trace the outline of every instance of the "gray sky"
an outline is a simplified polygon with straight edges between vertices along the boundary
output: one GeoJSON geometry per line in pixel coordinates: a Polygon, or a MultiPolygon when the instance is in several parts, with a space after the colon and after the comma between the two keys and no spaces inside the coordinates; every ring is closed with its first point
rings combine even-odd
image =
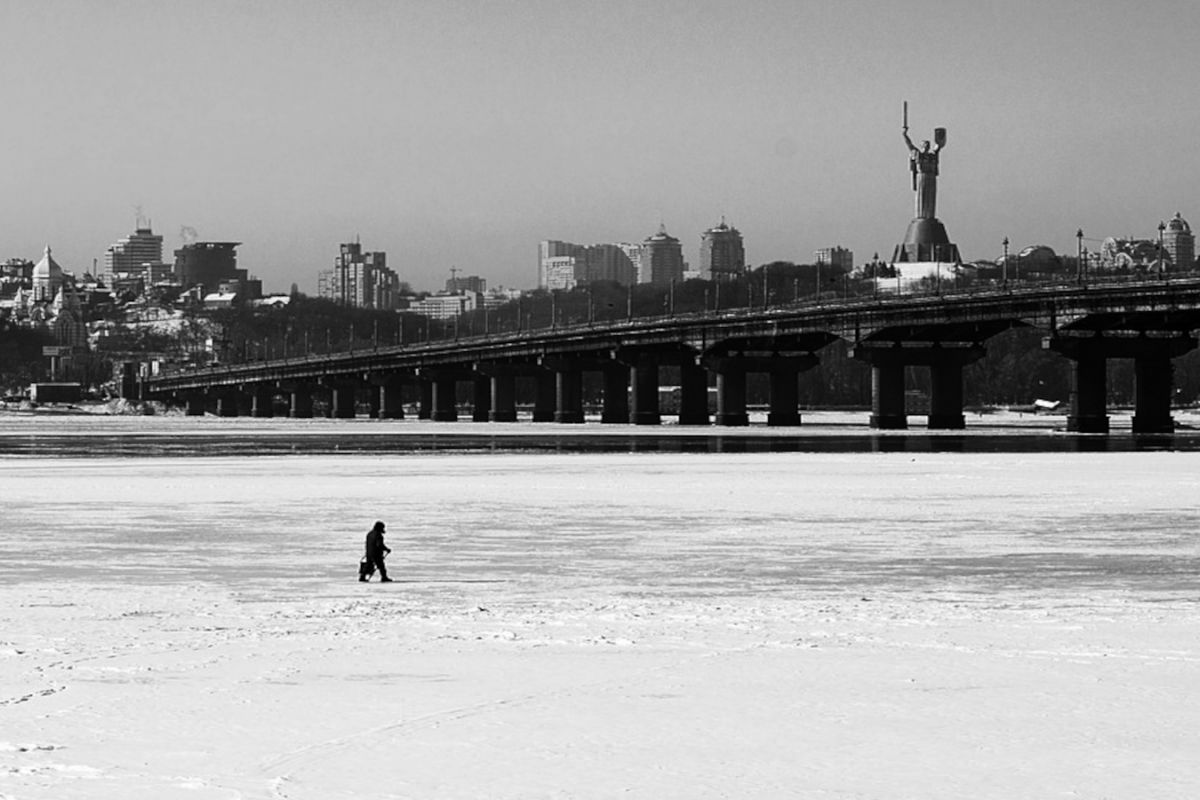
{"type": "Polygon", "coordinates": [[[1178,212],[1200,225],[1197,82],[1200,72],[1200,10],[1193,0],[1106,0],[687,2],[327,2],[60,2],[9,0],[0,7],[5,43],[0,105],[4,112],[0,257],[38,258],[47,242],[64,268],[84,272],[117,239],[131,232],[139,205],[172,251],[185,224],[208,240],[241,240],[240,263],[277,292],[295,283],[310,293],[341,242],[359,235],[365,248],[387,250],[390,265],[419,289],[440,286],[452,266],[504,286],[535,286],[537,242],[550,237],[585,243],[642,240],[664,223],[696,264],[701,231],[725,218],[745,234],[748,261],[810,261],[819,246],[849,246],[859,262],[892,253],[914,211],[901,128],[901,101],[908,100],[914,141],[946,126],[937,212],[966,259],[996,258],[1007,235],[1014,249],[1040,243],[1073,255],[1076,234],[1155,237],[1157,222],[1178,212]]]}

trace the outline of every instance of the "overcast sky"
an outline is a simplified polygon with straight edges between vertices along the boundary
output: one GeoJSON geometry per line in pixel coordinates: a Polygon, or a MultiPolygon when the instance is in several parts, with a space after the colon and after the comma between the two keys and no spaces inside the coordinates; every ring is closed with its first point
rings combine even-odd
{"type": "Polygon", "coordinates": [[[418,289],[440,287],[452,267],[487,278],[490,286],[534,287],[538,241],[553,238],[583,243],[642,240],[664,223],[696,265],[701,231],[725,218],[745,235],[748,261],[811,261],[816,248],[839,245],[853,249],[858,262],[890,254],[914,213],[900,110],[907,99],[914,141],[946,127],[937,212],[966,259],[996,258],[1006,235],[1014,248],[1040,243],[1073,255],[1077,228],[1096,241],[1110,235],[1155,238],[1157,222],[1178,212],[1200,225],[1200,105],[1200,13],[1194,0],[788,1],[329,2],[60,2],[8,0],[0,6],[4,51],[0,256],[37,259],[47,242],[65,269],[83,272],[133,226],[138,206],[165,238],[168,261],[185,225],[205,240],[241,241],[240,262],[274,291],[315,290],[317,273],[356,235],[418,289]]]}

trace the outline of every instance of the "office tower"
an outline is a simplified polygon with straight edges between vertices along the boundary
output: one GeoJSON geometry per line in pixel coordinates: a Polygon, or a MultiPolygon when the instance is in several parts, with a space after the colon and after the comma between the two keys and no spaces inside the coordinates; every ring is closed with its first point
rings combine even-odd
{"type": "Polygon", "coordinates": [[[386,266],[386,253],[381,251],[363,252],[360,242],[342,243],[332,269],[318,273],[318,292],[320,296],[345,305],[363,308],[392,309],[397,307],[399,284],[398,274],[386,266]]]}
{"type": "Polygon", "coordinates": [[[730,280],[744,273],[746,268],[743,238],[738,229],[728,226],[723,219],[720,224],[702,233],[700,256],[700,274],[702,278],[713,280],[730,280]]]}
{"type": "Polygon", "coordinates": [[[684,275],[685,267],[680,240],[666,233],[665,225],[660,225],[659,232],[643,240],[638,266],[637,283],[642,284],[667,285],[674,281],[682,281],[684,275]]]}
{"type": "Polygon", "coordinates": [[[163,262],[163,237],[153,233],[150,227],[139,224],[134,233],[119,240],[107,249],[104,258],[104,273],[110,283],[116,280],[140,279],[148,283],[154,283],[167,279],[170,275],[171,268],[163,262]]]}

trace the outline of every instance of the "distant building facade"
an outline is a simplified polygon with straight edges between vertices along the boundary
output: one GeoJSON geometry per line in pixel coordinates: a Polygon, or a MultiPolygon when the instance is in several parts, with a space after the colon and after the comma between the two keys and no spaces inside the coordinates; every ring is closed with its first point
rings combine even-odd
{"type": "Polygon", "coordinates": [[[468,291],[484,294],[487,290],[487,284],[486,280],[478,276],[472,276],[458,277],[456,274],[446,281],[445,287],[445,291],[452,294],[455,293],[468,291]]]}
{"type": "Polygon", "coordinates": [[[824,265],[830,265],[846,272],[852,271],[854,266],[853,259],[853,251],[839,246],[818,249],[814,253],[816,263],[824,265]]]}
{"type": "Polygon", "coordinates": [[[386,253],[381,251],[364,252],[359,242],[341,244],[339,253],[331,270],[321,271],[318,276],[318,295],[341,304],[360,308],[393,309],[398,308],[399,288],[399,275],[386,266],[386,253]]]}
{"type": "Polygon", "coordinates": [[[601,244],[586,246],[558,240],[544,240],[539,245],[538,285],[540,289],[559,290],[569,290],[578,285],[601,281],[611,281],[624,285],[630,285],[635,281],[636,271],[635,265],[621,244],[601,244]]]}
{"type": "Polygon", "coordinates": [[[1167,222],[1163,237],[1163,247],[1172,265],[1179,270],[1191,270],[1195,264],[1195,239],[1186,220],[1177,212],[1173,218],[1167,222]]]}
{"type": "Polygon", "coordinates": [[[216,292],[221,281],[233,279],[247,280],[248,276],[246,270],[238,269],[236,249],[240,242],[193,242],[184,245],[174,252],[175,259],[174,270],[176,280],[186,289],[192,289],[198,286],[202,288],[201,296],[216,292]]]}
{"type": "Polygon", "coordinates": [[[745,273],[746,266],[743,237],[737,229],[730,226],[722,219],[720,224],[703,232],[701,238],[699,273],[702,278],[710,280],[731,280],[745,273]]]}
{"type": "Polygon", "coordinates": [[[172,279],[173,267],[163,262],[163,237],[153,233],[148,225],[144,227],[139,224],[134,233],[119,240],[107,249],[104,258],[104,277],[111,286],[123,281],[141,281],[148,285],[172,279]]]}
{"type": "Polygon", "coordinates": [[[637,265],[637,284],[665,285],[683,280],[686,266],[683,256],[680,240],[668,234],[664,225],[660,225],[659,231],[642,242],[639,261],[637,265]]]}
{"type": "Polygon", "coordinates": [[[442,320],[452,319],[470,311],[483,307],[483,295],[476,292],[467,291],[456,294],[444,294],[432,295],[412,303],[409,307],[410,311],[435,319],[442,320]]]}

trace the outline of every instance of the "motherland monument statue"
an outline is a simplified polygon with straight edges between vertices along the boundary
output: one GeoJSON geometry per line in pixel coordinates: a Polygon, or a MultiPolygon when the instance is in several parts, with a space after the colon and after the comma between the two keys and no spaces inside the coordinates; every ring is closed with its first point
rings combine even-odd
{"type": "Polygon", "coordinates": [[[904,101],[902,135],[909,150],[912,185],[915,195],[915,215],[909,226],[903,243],[896,247],[892,261],[899,263],[961,263],[957,246],[950,241],[944,225],[936,217],[937,183],[939,171],[939,156],[947,141],[946,129],[941,127],[934,129],[933,147],[927,139],[918,148],[909,137],[908,114],[908,103],[904,101]]]}

